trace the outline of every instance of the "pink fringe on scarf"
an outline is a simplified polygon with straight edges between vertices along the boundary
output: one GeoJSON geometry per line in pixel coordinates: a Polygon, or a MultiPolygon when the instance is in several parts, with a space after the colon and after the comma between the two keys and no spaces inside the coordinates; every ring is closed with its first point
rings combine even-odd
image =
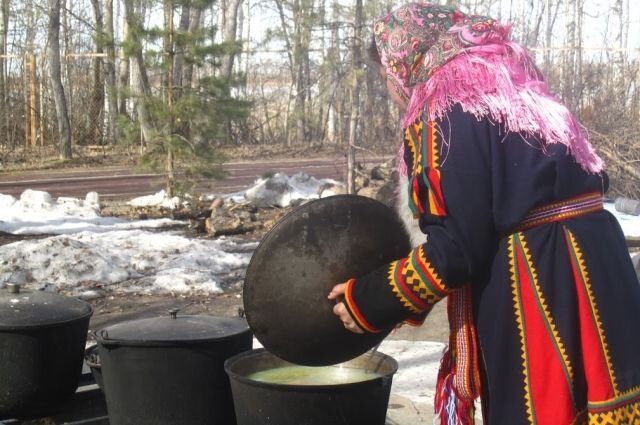
{"type": "Polygon", "coordinates": [[[441,119],[458,102],[464,110],[478,117],[488,117],[508,131],[538,137],[546,144],[559,143],[564,144],[580,166],[589,173],[599,173],[603,168],[604,164],[589,142],[586,133],[569,110],[550,92],[530,57],[523,47],[512,41],[469,48],[462,52],[434,72],[427,81],[419,84],[413,90],[410,103],[402,122],[404,127],[410,125],[422,112],[428,101],[428,119],[441,119]]]}

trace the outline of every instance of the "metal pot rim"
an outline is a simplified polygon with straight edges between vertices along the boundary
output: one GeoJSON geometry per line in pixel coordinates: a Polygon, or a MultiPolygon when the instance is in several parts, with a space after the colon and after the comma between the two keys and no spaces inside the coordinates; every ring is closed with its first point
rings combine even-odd
{"type": "Polygon", "coordinates": [[[343,384],[304,385],[274,383],[258,381],[250,379],[243,375],[231,370],[232,365],[238,360],[244,357],[263,355],[265,353],[274,355],[262,347],[258,349],[254,349],[237,354],[227,359],[224,364],[225,372],[232,378],[242,383],[264,388],[271,388],[281,390],[285,390],[298,391],[302,390],[317,391],[335,391],[336,389],[351,388],[363,385],[369,385],[373,382],[391,378],[397,372],[398,366],[397,362],[394,358],[383,353],[376,353],[376,355],[384,356],[385,359],[390,359],[393,363],[393,369],[391,373],[385,374],[375,378],[367,380],[343,384]]]}
{"type": "MultiPolygon", "coordinates": [[[[187,336],[183,338],[155,337],[146,339],[141,335],[140,337],[122,338],[117,337],[113,338],[109,336],[109,331],[110,325],[95,332],[96,339],[99,345],[107,346],[130,347],[183,347],[189,345],[194,345],[205,344],[215,342],[224,342],[252,332],[250,326],[243,321],[244,326],[240,329],[229,333],[216,335],[207,334],[200,336],[187,336]]],[[[206,316],[190,315],[178,316],[178,319],[186,319],[194,317],[199,318],[203,318],[206,316]]],[[[131,321],[118,323],[121,325],[135,322],[135,320],[131,321]]],[[[231,318],[218,318],[210,317],[210,319],[233,319],[231,318]]],[[[153,318],[142,319],[144,320],[153,319],[153,318]]]]}
{"type": "Polygon", "coordinates": [[[63,320],[56,321],[52,322],[42,323],[34,323],[7,325],[0,324],[0,331],[13,332],[11,331],[33,330],[44,329],[68,324],[83,320],[89,317],[93,314],[94,310],[92,306],[88,303],[86,303],[89,308],[87,312],[79,316],[63,320]]]}

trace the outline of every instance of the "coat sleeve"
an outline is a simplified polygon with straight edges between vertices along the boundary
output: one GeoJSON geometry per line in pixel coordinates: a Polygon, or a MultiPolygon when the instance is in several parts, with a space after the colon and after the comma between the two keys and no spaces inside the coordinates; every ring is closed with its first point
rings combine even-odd
{"type": "Polygon", "coordinates": [[[498,133],[494,125],[485,120],[480,120],[456,107],[443,120],[431,121],[420,119],[405,130],[405,161],[408,167],[409,206],[426,236],[426,242],[413,249],[409,255],[362,276],[348,280],[345,290],[345,305],[356,322],[366,331],[375,332],[403,321],[424,317],[433,305],[464,284],[476,280],[487,273],[499,239],[493,223],[492,201],[491,148],[498,133]]]}

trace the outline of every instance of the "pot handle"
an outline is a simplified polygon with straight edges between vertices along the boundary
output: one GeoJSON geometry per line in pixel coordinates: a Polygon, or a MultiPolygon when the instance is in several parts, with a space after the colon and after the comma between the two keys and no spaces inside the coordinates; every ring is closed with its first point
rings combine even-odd
{"type": "Polygon", "coordinates": [[[97,341],[99,342],[103,342],[108,340],[109,339],[108,332],[106,329],[99,329],[101,330],[94,331],[93,334],[97,341]]]}

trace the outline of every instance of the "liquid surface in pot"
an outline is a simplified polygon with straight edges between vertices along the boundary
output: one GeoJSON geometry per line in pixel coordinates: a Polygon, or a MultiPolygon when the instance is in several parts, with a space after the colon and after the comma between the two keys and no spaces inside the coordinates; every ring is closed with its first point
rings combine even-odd
{"type": "Polygon", "coordinates": [[[336,366],[313,367],[293,365],[274,368],[252,373],[246,378],[256,381],[268,383],[291,385],[337,385],[346,384],[371,380],[383,376],[373,371],[359,368],[355,368],[336,366]]]}

